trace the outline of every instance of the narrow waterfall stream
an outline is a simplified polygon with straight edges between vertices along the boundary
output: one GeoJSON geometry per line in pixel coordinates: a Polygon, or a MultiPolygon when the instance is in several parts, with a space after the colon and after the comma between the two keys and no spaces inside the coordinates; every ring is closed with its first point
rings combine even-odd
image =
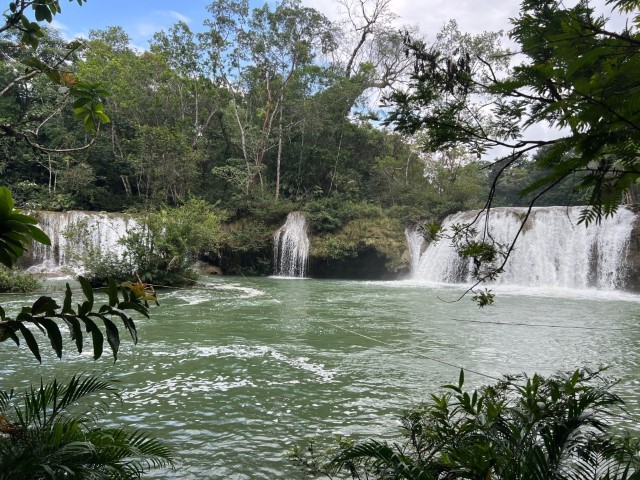
{"type": "MultiPolygon", "coordinates": [[[[625,207],[612,217],[603,219],[601,223],[589,225],[577,224],[582,207],[540,207],[533,210],[497,283],[541,287],[559,287],[577,289],[595,288],[603,290],[614,290],[624,287],[628,247],[636,215],[625,207]]],[[[471,260],[461,258],[448,240],[444,239],[430,243],[417,259],[412,258],[412,264],[418,265],[412,271],[412,279],[448,283],[471,283],[471,260]]],[[[508,245],[515,237],[526,209],[522,208],[496,208],[491,210],[488,222],[488,232],[496,242],[508,245]]],[[[477,215],[477,211],[468,211],[450,215],[443,223],[443,228],[450,230],[453,225],[471,223],[477,215]]],[[[474,226],[478,233],[474,239],[482,242],[487,220],[483,214],[474,226]]],[[[411,247],[417,240],[407,232],[407,241],[414,252],[417,247],[411,247]]]]}
{"type": "Polygon", "coordinates": [[[417,274],[420,264],[421,256],[427,246],[425,239],[421,231],[416,228],[408,227],[405,229],[405,233],[410,257],[410,271],[413,276],[417,274]]]}
{"type": "Polygon", "coordinates": [[[274,263],[276,276],[295,277],[305,277],[308,263],[309,248],[310,244],[307,231],[308,227],[306,218],[302,212],[295,211],[288,214],[285,224],[274,233],[274,263]]]}

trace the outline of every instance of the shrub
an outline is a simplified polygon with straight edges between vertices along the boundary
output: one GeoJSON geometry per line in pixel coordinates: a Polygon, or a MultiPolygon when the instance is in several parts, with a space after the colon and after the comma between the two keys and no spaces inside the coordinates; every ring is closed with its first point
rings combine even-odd
{"type": "Polygon", "coordinates": [[[404,439],[400,444],[371,440],[360,443],[341,439],[337,453],[326,460],[311,446],[293,451],[293,459],[314,477],[346,478],[435,480],[439,479],[510,480],[576,480],[589,479],[612,480],[637,479],[640,471],[640,442],[626,434],[617,433],[608,422],[612,417],[624,413],[622,400],[612,392],[613,382],[601,376],[601,372],[580,371],[544,378],[539,375],[508,377],[494,385],[471,391],[464,391],[464,376],[461,372],[458,384],[445,386],[446,393],[432,396],[432,400],[409,411],[402,418],[404,439]]]}
{"type": "Polygon", "coordinates": [[[28,293],[36,291],[41,287],[41,283],[36,276],[24,272],[12,271],[4,267],[0,267],[0,293],[28,293]]]}
{"type": "Polygon", "coordinates": [[[145,472],[153,468],[173,467],[172,453],[156,439],[138,431],[129,431],[98,426],[99,415],[105,413],[105,397],[118,395],[110,381],[100,379],[100,375],[83,376],[75,375],[66,383],[55,380],[50,384],[41,384],[21,394],[14,391],[0,391],[0,479],[90,478],[95,479],[137,479],[145,472]],[[94,398],[79,414],[76,409],[82,402],[94,398]]]}
{"type": "Polygon", "coordinates": [[[201,200],[191,200],[179,207],[146,213],[139,221],[141,228],[131,232],[122,240],[131,263],[136,267],[142,280],[165,285],[182,285],[192,283],[197,276],[192,267],[199,256],[213,256],[220,247],[221,239],[220,216],[213,212],[209,204],[201,200]]]}

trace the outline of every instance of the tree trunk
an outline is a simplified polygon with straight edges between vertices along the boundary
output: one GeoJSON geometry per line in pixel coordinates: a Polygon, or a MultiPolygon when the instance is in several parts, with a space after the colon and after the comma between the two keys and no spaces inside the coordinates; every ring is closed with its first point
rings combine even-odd
{"type": "Polygon", "coordinates": [[[280,188],[281,162],[282,151],[283,135],[283,124],[282,126],[283,118],[283,102],[281,96],[281,105],[279,113],[278,138],[277,164],[276,167],[276,179],[275,198],[277,202],[279,198],[280,188]]]}

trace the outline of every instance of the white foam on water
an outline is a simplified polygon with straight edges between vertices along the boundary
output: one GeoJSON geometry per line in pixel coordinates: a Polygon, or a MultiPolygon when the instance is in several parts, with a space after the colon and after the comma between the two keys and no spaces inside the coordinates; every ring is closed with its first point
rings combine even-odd
{"type": "MultiPolygon", "coordinates": [[[[500,295],[506,295],[554,298],[562,298],[607,301],[618,301],[640,303],[640,294],[619,290],[614,291],[606,290],[551,287],[535,287],[531,286],[494,284],[487,283],[476,286],[476,290],[489,290],[493,293],[500,295]]],[[[472,283],[450,283],[410,279],[393,281],[367,281],[359,283],[388,288],[409,289],[420,289],[436,291],[449,291],[453,295],[460,295],[472,286],[472,283]]],[[[470,291],[469,296],[474,295],[470,291]]]]}
{"type": "Polygon", "coordinates": [[[255,387],[256,385],[248,379],[226,379],[220,376],[210,379],[199,378],[192,375],[184,377],[178,376],[158,382],[148,382],[146,386],[134,389],[130,389],[122,393],[123,400],[133,403],[158,403],[159,399],[172,399],[170,398],[200,393],[214,392],[218,391],[222,393],[235,388],[250,387],[255,387]]]}
{"type": "Polygon", "coordinates": [[[273,359],[296,369],[303,370],[308,372],[326,382],[332,381],[337,372],[325,369],[324,365],[313,363],[306,357],[291,357],[280,352],[271,347],[262,345],[258,346],[234,345],[227,346],[205,347],[197,347],[195,353],[199,357],[205,357],[209,356],[220,357],[253,358],[257,358],[262,357],[268,359],[273,359]]]}

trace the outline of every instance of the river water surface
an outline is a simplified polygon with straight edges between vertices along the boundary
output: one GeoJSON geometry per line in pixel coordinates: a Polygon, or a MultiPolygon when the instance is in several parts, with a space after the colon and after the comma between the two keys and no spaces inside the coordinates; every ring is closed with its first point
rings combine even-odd
{"type": "MultiPolygon", "coordinates": [[[[3,388],[66,377],[78,371],[101,371],[118,381],[125,402],[117,405],[108,420],[123,426],[145,429],[164,439],[174,450],[179,463],[175,472],[155,472],[144,478],[218,479],[286,479],[299,477],[287,458],[287,451],[311,437],[330,445],[334,433],[362,437],[393,438],[399,434],[398,417],[403,410],[425,399],[441,385],[457,380],[460,367],[465,367],[467,383],[475,387],[493,381],[471,371],[491,376],[538,372],[544,374],[586,366],[608,365],[633,416],[640,419],[640,298],[616,293],[498,289],[496,305],[481,310],[467,298],[450,304],[463,290],[459,288],[396,282],[364,282],[251,278],[226,278],[201,284],[201,288],[160,292],[161,307],[151,309],[151,319],[137,319],[140,341],[135,347],[125,335],[116,365],[107,354],[94,363],[90,348],[80,356],[69,350],[61,362],[48,352],[42,337],[43,364],[39,366],[27,350],[6,342],[0,349],[0,374],[3,388]]],[[[9,313],[38,297],[34,296],[0,296],[0,301],[9,313]]]]}

